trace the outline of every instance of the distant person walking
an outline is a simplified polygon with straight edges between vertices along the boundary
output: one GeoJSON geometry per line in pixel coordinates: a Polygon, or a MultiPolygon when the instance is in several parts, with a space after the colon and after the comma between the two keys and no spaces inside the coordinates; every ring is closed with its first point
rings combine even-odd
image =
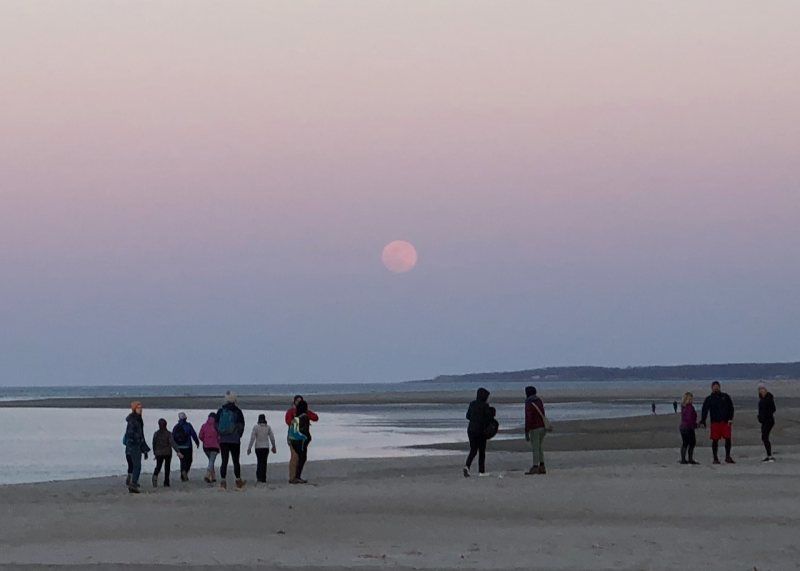
{"type": "Polygon", "coordinates": [[[524,410],[525,412],[525,436],[531,447],[533,460],[531,468],[525,473],[528,475],[540,474],[541,475],[546,474],[543,445],[549,423],[546,419],[543,401],[538,397],[536,388],[532,386],[525,387],[526,398],[524,410]]]}
{"type": "Polygon", "coordinates": [[[721,385],[717,380],[711,384],[712,392],[705,400],[702,409],[701,426],[706,427],[706,420],[710,415],[710,438],[712,442],[713,464],[720,464],[718,456],[718,447],[720,438],[725,440],[725,462],[731,464],[735,463],[731,455],[732,441],[732,426],[734,415],[734,406],[731,397],[721,391],[721,385]]]}
{"type": "Polygon", "coordinates": [[[772,446],[770,440],[770,434],[775,424],[774,415],[776,411],[776,407],[773,396],[767,389],[766,385],[762,383],[758,385],[759,402],[758,407],[758,420],[761,425],[761,434],[762,442],[765,448],[766,456],[762,462],[774,462],[775,460],[772,454],[772,446]]]}
{"type": "Polygon", "coordinates": [[[199,449],[200,442],[193,426],[187,421],[187,416],[184,412],[180,412],[178,416],[178,423],[173,427],[172,434],[173,438],[178,449],[180,461],[180,479],[185,482],[189,480],[189,474],[193,460],[193,443],[199,449]]]}
{"type": "Polygon", "coordinates": [[[693,456],[696,445],[696,436],[695,431],[697,427],[697,413],[693,405],[693,394],[687,391],[683,396],[681,406],[681,420],[679,428],[682,440],[681,453],[681,464],[687,464],[696,465],[700,464],[694,460],[693,456]]]}
{"type": "Polygon", "coordinates": [[[469,422],[467,432],[470,448],[463,471],[464,477],[470,477],[470,471],[472,463],[476,455],[478,456],[479,475],[485,475],[485,464],[487,437],[487,429],[494,419],[497,411],[487,403],[491,392],[483,388],[479,388],[476,395],[476,399],[471,402],[466,413],[466,418],[469,422]]]}
{"type": "Polygon", "coordinates": [[[308,405],[304,400],[300,400],[295,407],[295,414],[289,426],[287,436],[287,441],[290,447],[292,454],[290,461],[290,478],[289,483],[294,484],[304,484],[308,481],[302,478],[303,470],[307,461],[308,451],[308,447],[312,439],[310,428],[311,419],[309,415],[308,405]]]}
{"type": "Polygon", "coordinates": [[[651,404],[651,411],[653,415],[656,415],[656,404],[654,400],[651,404]]]}
{"type": "Polygon", "coordinates": [[[159,429],[153,434],[152,441],[152,450],[156,462],[156,466],[152,476],[152,483],[153,487],[157,487],[158,481],[158,477],[163,466],[164,469],[164,487],[170,487],[170,479],[172,452],[174,449],[180,459],[182,455],[173,438],[172,433],[167,427],[167,420],[162,418],[158,420],[159,429]]]}
{"type": "Polygon", "coordinates": [[[243,489],[246,483],[241,477],[240,457],[241,447],[241,438],[244,433],[245,425],[244,415],[238,406],[236,393],[227,390],[225,398],[226,402],[217,412],[217,431],[219,435],[220,451],[221,451],[220,484],[221,489],[227,489],[227,469],[229,458],[232,460],[235,478],[236,489],[243,489]]]}
{"type": "Polygon", "coordinates": [[[271,450],[273,454],[277,453],[276,444],[274,434],[272,429],[267,422],[265,414],[260,414],[257,423],[252,430],[247,452],[248,456],[251,454],[254,446],[257,460],[256,477],[257,483],[266,483],[267,479],[267,466],[268,456],[271,450]]]}
{"type": "MultiPolygon", "coordinates": [[[[291,439],[287,438],[290,450],[289,473],[289,481],[296,480],[297,466],[300,460],[299,456],[297,452],[298,447],[292,445],[291,439]]],[[[290,433],[293,421],[297,415],[297,407],[300,402],[305,402],[302,395],[296,395],[293,399],[293,405],[285,412],[285,421],[290,433]]],[[[315,412],[309,409],[306,404],[305,409],[305,413],[309,422],[317,422],[320,418],[315,412]]],[[[294,433],[300,434],[298,429],[294,433]]],[[[297,439],[301,439],[298,435],[297,439]]]]}
{"type": "Polygon", "coordinates": [[[139,479],[141,474],[142,454],[146,460],[150,449],[146,442],[142,415],[143,409],[141,402],[135,401],[131,403],[131,413],[127,416],[126,421],[127,425],[124,440],[126,451],[126,457],[129,457],[130,461],[131,478],[128,484],[128,489],[130,493],[140,493],[139,479]]]}
{"type": "Polygon", "coordinates": [[[207,420],[200,429],[199,438],[203,445],[203,450],[208,459],[208,463],[206,475],[204,481],[211,484],[216,482],[215,462],[220,450],[219,436],[217,430],[217,417],[215,412],[211,412],[208,416],[207,420]]]}
{"type": "Polygon", "coordinates": [[[673,401],[673,405],[674,413],[677,414],[678,412],[678,403],[677,401],[673,401]]]}

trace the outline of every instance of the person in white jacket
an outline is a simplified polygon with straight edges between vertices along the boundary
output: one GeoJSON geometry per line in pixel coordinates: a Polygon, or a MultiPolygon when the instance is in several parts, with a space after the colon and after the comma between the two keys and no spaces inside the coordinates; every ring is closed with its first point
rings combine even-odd
{"type": "Polygon", "coordinates": [[[252,429],[251,436],[247,451],[248,456],[252,453],[253,448],[255,447],[257,462],[256,475],[257,483],[266,483],[267,473],[267,462],[270,449],[274,455],[277,452],[276,447],[276,442],[272,428],[268,424],[265,415],[260,413],[257,424],[252,429]]]}

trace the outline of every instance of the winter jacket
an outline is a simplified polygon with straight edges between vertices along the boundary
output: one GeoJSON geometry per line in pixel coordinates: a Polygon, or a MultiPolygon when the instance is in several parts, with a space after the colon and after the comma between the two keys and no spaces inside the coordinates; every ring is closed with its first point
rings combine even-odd
{"type": "Polygon", "coordinates": [[[155,432],[152,439],[152,447],[153,453],[157,456],[171,456],[173,450],[178,451],[178,448],[174,441],[172,434],[168,429],[164,428],[165,429],[160,429],[155,432]]]}
{"type": "Polygon", "coordinates": [[[682,407],[681,414],[681,418],[680,429],[695,429],[697,426],[697,412],[692,404],[687,404],[682,407]]]}
{"type": "Polygon", "coordinates": [[[485,389],[478,389],[476,400],[472,401],[469,406],[466,415],[466,419],[469,420],[468,433],[479,435],[484,435],[487,426],[496,414],[496,410],[487,403],[490,392],[485,389]]]}
{"type": "MultiPolygon", "coordinates": [[[[296,412],[296,407],[292,407],[286,411],[285,416],[285,422],[287,426],[291,425],[292,420],[295,418],[296,412]]],[[[306,410],[306,414],[308,417],[309,421],[316,422],[319,420],[319,416],[314,412],[310,410],[306,410]]]]}
{"type": "Polygon", "coordinates": [[[536,395],[528,397],[525,402],[525,429],[526,433],[532,430],[545,427],[543,416],[545,415],[543,401],[536,395]]]}
{"type": "Polygon", "coordinates": [[[712,392],[705,400],[702,409],[702,413],[701,424],[705,424],[707,416],[710,414],[710,419],[711,423],[726,422],[733,420],[734,416],[734,406],[731,397],[726,393],[721,392],[717,393],[712,392]]]}
{"type": "Polygon", "coordinates": [[[215,418],[209,418],[200,429],[199,438],[202,442],[205,449],[214,450],[219,450],[219,436],[217,430],[215,418]]]}
{"type": "Polygon", "coordinates": [[[183,449],[192,448],[192,441],[194,441],[195,445],[199,447],[200,443],[196,432],[192,425],[186,419],[181,419],[174,427],[172,431],[173,438],[176,442],[178,448],[183,449]],[[180,430],[184,431],[186,434],[185,442],[179,442],[180,439],[175,437],[176,431],[180,430]]]}
{"type": "Polygon", "coordinates": [[[248,450],[252,449],[255,445],[255,449],[269,448],[273,448],[276,446],[274,434],[272,428],[267,424],[256,424],[252,429],[250,441],[248,446],[248,450]]]}
{"type": "Polygon", "coordinates": [[[758,411],[758,421],[763,424],[765,423],[774,422],[774,413],[776,412],[776,408],[773,395],[771,393],[767,392],[765,396],[759,398],[758,411]]]}
{"type": "Polygon", "coordinates": [[[217,412],[216,426],[220,444],[224,443],[229,444],[239,444],[244,433],[245,425],[245,418],[240,408],[234,403],[226,403],[217,412]],[[222,434],[220,431],[219,424],[225,411],[229,411],[233,412],[235,419],[235,427],[233,432],[229,434],[222,434]]]}
{"type": "Polygon", "coordinates": [[[143,429],[143,420],[141,415],[131,412],[126,419],[127,425],[124,440],[127,455],[131,455],[144,453],[148,453],[150,449],[146,442],[143,429]]]}

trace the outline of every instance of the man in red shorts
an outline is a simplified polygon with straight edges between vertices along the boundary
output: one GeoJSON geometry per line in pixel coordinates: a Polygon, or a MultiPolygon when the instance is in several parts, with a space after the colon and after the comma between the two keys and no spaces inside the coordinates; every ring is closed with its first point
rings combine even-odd
{"type": "Polygon", "coordinates": [[[710,415],[710,437],[712,441],[713,463],[720,464],[718,456],[718,444],[720,439],[725,439],[725,462],[731,464],[735,463],[731,456],[732,437],[732,425],[734,414],[734,407],[731,397],[722,391],[719,381],[714,381],[711,386],[713,392],[705,399],[702,409],[701,426],[706,427],[706,418],[710,415]]]}

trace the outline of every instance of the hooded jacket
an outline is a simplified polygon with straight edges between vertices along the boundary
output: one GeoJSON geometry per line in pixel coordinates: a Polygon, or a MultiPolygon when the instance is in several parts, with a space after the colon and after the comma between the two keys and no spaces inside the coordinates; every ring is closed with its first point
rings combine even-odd
{"type": "Polygon", "coordinates": [[[526,398],[525,405],[525,432],[545,427],[543,416],[545,415],[543,402],[537,395],[533,395],[526,398]],[[540,411],[535,410],[534,407],[540,411]]]}
{"type": "Polygon", "coordinates": [[[234,402],[227,402],[218,410],[216,420],[216,426],[220,444],[239,444],[245,428],[245,419],[242,411],[234,402]],[[235,419],[235,428],[232,434],[221,434],[219,431],[219,423],[225,410],[233,412],[235,419]]]}
{"type": "Polygon", "coordinates": [[[483,435],[487,426],[496,414],[496,410],[488,404],[489,391],[481,387],[477,392],[476,399],[470,403],[466,415],[466,419],[469,420],[468,433],[479,435],[483,435]]]}
{"type": "Polygon", "coordinates": [[[202,441],[204,449],[215,450],[219,450],[219,437],[216,424],[216,418],[210,417],[202,426],[199,433],[199,439],[202,441]]]}
{"type": "Polygon", "coordinates": [[[767,392],[764,397],[760,397],[758,405],[758,421],[763,424],[765,423],[774,422],[774,413],[776,412],[776,408],[773,395],[771,393],[767,392]]]}
{"type": "Polygon", "coordinates": [[[164,428],[159,428],[154,434],[152,440],[152,447],[153,453],[157,456],[171,456],[173,450],[178,451],[178,448],[174,441],[171,431],[168,430],[165,424],[164,428]]]}
{"type": "Polygon", "coordinates": [[[150,449],[146,442],[143,429],[143,420],[141,415],[131,412],[126,418],[127,425],[124,440],[126,450],[126,454],[131,455],[135,454],[148,453],[150,449]]]}
{"type": "Polygon", "coordinates": [[[257,449],[274,447],[276,446],[275,437],[272,428],[266,423],[263,424],[259,423],[254,426],[251,433],[250,441],[248,447],[248,451],[254,447],[257,449]]]}
{"type": "Polygon", "coordinates": [[[708,415],[712,423],[723,422],[727,422],[733,420],[734,416],[734,406],[731,397],[726,393],[721,392],[717,393],[712,392],[705,400],[702,409],[701,424],[705,424],[708,415]]]}

